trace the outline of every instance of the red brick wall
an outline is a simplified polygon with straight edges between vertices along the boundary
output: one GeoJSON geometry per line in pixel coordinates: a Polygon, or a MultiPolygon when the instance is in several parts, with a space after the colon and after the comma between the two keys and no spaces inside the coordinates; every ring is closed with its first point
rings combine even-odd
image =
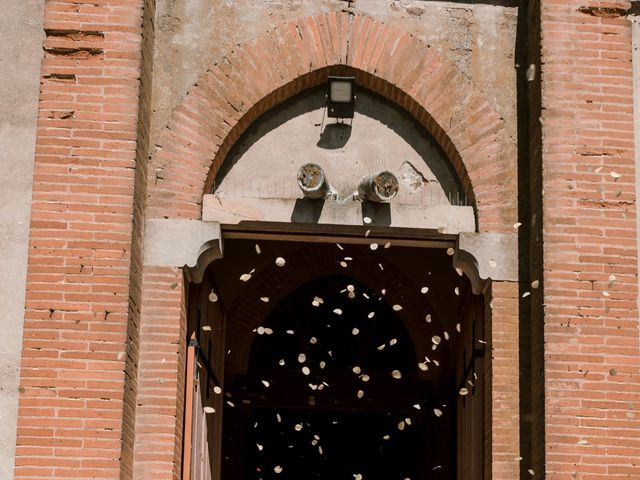
{"type": "Polygon", "coordinates": [[[630,20],[625,17],[629,2],[581,2],[574,0],[542,0],[542,86],[543,180],[545,320],[546,470],[548,479],[640,479],[640,353],[638,336],[636,214],[630,20]]]}
{"type": "Polygon", "coordinates": [[[20,394],[15,478],[119,478],[120,472],[124,374],[132,239],[132,211],[138,113],[141,9],[141,0],[51,1],[46,2],[45,21],[47,36],[44,45],[34,179],[20,394]]]}

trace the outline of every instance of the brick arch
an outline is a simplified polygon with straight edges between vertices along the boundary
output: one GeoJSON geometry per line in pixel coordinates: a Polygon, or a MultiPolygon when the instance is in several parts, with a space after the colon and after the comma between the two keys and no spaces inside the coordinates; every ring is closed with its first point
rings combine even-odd
{"type": "Polygon", "coordinates": [[[349,73],[356,76],[358,84],[389,99],[408,112],[435,137],[452,163],[468,196],[475,203],[480,231],[509,231],[516,217],[515,148],[505,129],[504,121],[487,100],[482,92],[443,55],[413,36],[366,16],[333,12],[291,21],[268,31],[256,39],[233,50],[204,75],[175,110],[168,126],[161,136],[150,166],[156,177],[148,189],[148,215],[152,218],[200,218],[202,195],[208,192],[215,175],[230,149],[252,122],[272,107],[305,90],[324,82],[327,74],[349,73]]]}

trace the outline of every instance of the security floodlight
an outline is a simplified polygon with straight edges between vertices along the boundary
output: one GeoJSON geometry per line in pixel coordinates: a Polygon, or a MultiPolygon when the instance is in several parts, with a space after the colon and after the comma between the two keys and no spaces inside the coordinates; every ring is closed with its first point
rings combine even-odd
{"type": "Polygon", "coordinates": [[[305,197],[309,199],[334,198],[337,196],[337,192],[333,189],[327,180],[324,172],[318,164],[308,163],[300,167],[297,176],[297,182],[305,197]]]}
{"type": "Polygon", "coordinates": [[[356,198],[360,200],[366,200],[378,203],[388,203],[397,195],[399,188],[399,183],[396,176],[392,173],[388,171],[382,171],[376,174],[366,176],[359,182],[356,198]]]}
{"type": "Polygon", "coordinates": [[[335,118],[354,118],[355,91],[355,77],[346,77],[328,76],[328,83],[327,105],[328,113],[328,117],[335,118]]]}

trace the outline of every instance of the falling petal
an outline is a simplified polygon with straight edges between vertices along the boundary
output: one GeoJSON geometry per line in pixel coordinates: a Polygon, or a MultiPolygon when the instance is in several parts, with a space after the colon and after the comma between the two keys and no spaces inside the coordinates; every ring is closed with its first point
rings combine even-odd
{"type": "Polygon", "coordinates": [[[613,179],[617,181],[621,176],[620,174],[614,171],[611,171],[610,174],[613,179]]]}
{"type": "Polygon", "coordinates": [[[363,222],[366,224],[370,224],[372,223],[372,219],[366,216],[363,218],[363,222]]]}
{"type": "Polygon", "coordinates": [[[369,375],[365,374],[361,376],[361,380],[364,382],[368,382],[370,379],[369,375]]]}
{"type": "Polygon", "coordinates": [[[363,479],[363,475],[359,473],[355,474],[353,474],[354,478],[354,480],[361,480],[363,479]]]}
{"type": "Polygon", "coordinates": [[[339,263],[341,267],[345,268],[349,265],[344,261],[342,261],[339,263]]]}
{"type": "Polygon", "coordinates": [[[609,292],[605,290],[604,292],[603,290],[603,296],[608,297],[610,296],[610,293],[609,292]]]}
{"type": "Polygon", "coordinates": [[[260,297],[260,300],[265,303],[268,303],[269,301],[269,297],[260,297]]]}
{"type": "Polygon", "coordinates": [[[454,290],[455,295],[459,295],[459,287],[455,287],[454,290]]]}
{"type": "Polygon", "coordinates": [[[246,282],[251,279],[251,274],[245,273],[240,276],[240,280],[244,282],[246,282]]]}
{"type": "Polygon", "coordinates": [[[392,373],[392,377],[395,379],[401,379],[402,377],[402,372],[401,374],[400,370],[393,370],[392,373]]]}
{"type": "Polygon", "coordinates": [[[279,361],[279,365],[282,366],[286,365],[285,364],[285,360],[284,359],[280,359],[279,361]]]}
{"type": "Polygon", "coordinates": [[[373,318],[375,315],[375,311],[374,313],[373,311],[369,313],[368,316],[369,319],[373,318]]]}
{"type": "Polygon", "coordinates": [[[270,384],[268,381],[264,380],[261,381],[263,385],[267,388],[269,388],[270,384]]]}
{"type": "Polygon", "coordinates": [[[205,406],[203,409],[204,412],[207,413],[215,413],[215,409],[214,408],[209,406],[205,406]]]}
{"type": "Polygon", "coordinates": [[[385,440],[389,440],[390,439],[390,435],[384,435],[382,438],[385,440]]]}
{"type": "Polygon", "coordinates": [[[522,294],[522,298],[525,298],[529,296],[531,294],[529,293],[531,292],[527,291],[522,294]]]}
{"type": "Polygon", "coordinates": [[[404,308],[401,306],[402,305],[396,304],[392,306],[393,310],[397,312],[398,311],[400,311],[404,308]]]}
{"type": "Polygon", "coordinates": [[[452,249],[451,247],[447,249],[447,252],[446,252],[448,256],[450,256],[454,255],[455,252],[453,248],[452,249]]]}
{"type": "Polygon", "coordinates": [[[306,355],[304,353],[300,353],[298,356],[298,362],[300,363],[304,363],[306,360],[306,355]]]}
{"type": "Polygon", "coordinates": [[[441,343],[441,337],[437,335],[433,335],[431,340],[434,345],[437,345],[441,343]]]}
{"type": "Polygon", "coordinates": [[[263,335],[265,332],[265,328],[261,326],[257,328],[257,331],[258,335],[263,335]]]}
{"type": "Polygon", "coordinates": [[[528,473],[532,476],[536,475],[535,474],[535,473],[534,469],[528,469],[528,473]]]}
{"type": "Polygon", "coordinates": [[[260,444],[256,444],[258,450],[261,451],[262,451],[264,447],[260,444]]]}
{"type": "Polygon", "coordinates": [[[368,296],[370,295],[365,294],[367,293],[362,293],[362,296],[367,299],[371,298],[368,296]]]}
{"type": "Polygon", "coordinates": [[[445,340],[449,340],[449,335],[447,331],[444,331],[443,334],[445,340]]]}
{"type": "Polygon", "coordinates": [[[588,441],[584,439],[582,439],[577,442],[578,445],[588,445],[588,441]]]}
{"type": "Polygon", "coordinates": [[[354,335],[355,336],[359,334],[359,329],[354,327],[352,330],[352,335],[354,335]]]}
{"type": "Polygon", "coordinates": [[[378,244],[376,243],[371,243],[370,245],[370,249],[373,251],[377,250],[378,248],[378,244]]]}
{"type": "Polygon", "coordinates": [[[436,366],[439,366],[439,361],[438,361],[434,359],[433,362],[436,366]]]}
{"type": "Polygon", "coordinates": [[[348,298],[353,299],[356,297],[356,296],[355,292],[347,292],[347,294],[348,298]]]}
{"type": "Polygon", "coordinates": [[[281,473],[283,469],[282,468],[281,466],[277,465],[274,468],[274,472],[277,474],[281,473]]]}
{"type": "Polygon", "coordinates": [[[226,402],[229,406],[233,408],[234,406],[235,408],[235,404],[232,401],[228,400],[226,401],[228,402],[226,402]]]}
{"type": "Polygon", "coordinates": [[[222,389],[221,387],[216,385],[216,386],[213,387],[213,392],[217,395],[221,394],[223,390],[222,389]]]}
{"type": "Polygon", "coordinates": [[[457,274],[460,276],[463,276],[464,273],[462,269],[458,267],[455,268],[457,274]]]}
{"type": "Polygon", "coordinates": [[[362,398],[364,397],[364,391],[362,390],[358,390],[357,394],[357,398],[361,399],[362,398]]]}
{"type": "Polygon", "coordinates": [[[351,285],[347,285],[347,291],[352,292],[354,292],[355,288],[354,286],[350,284],[351,285]]]}
{"type": "Polygon", "coordinates": [[[311,337],[309,341],[310,344],[316,344],[317,342],[317,338],[315,337],[311,337]]]}
{"type": "Polygon", "coordinates": [[[521,222],[517,222],[515,223],[514,223],[513,227],[514,229],[518,229],[522,224],[521,222]]]}
{"type": "Polygon", "coordinates": [[[276,415],[277,422],[280,423],[281,423],[282,420],[280,415],[278,412],[276,415]]]}
{"type": "Polygon", "coordinates": [[[397,339],[394,338],[389,341],[389,345],[392,346],[396,344],[397,344],[397,339]]]}
{"type": "Polygon", "coordinates": [[[420,404],[414,404],[413,407],[418,410],[421,410],[421,408],[420,404]]]}
{"type": "Polygon", "coordinates": [[[208,297],[209,301],[214,303],[218,301],[218,296],[214,290],[211,290],[211,291],[208,297]]]}
{"type": "Polygon", "coordinates": [[[210,331],[212,330],[211,326],[207,325],[203,325],[205,326],[202,326],[202,330],[205,331],[210,331]]]}
{"type": "Polygon", "coordinates": [[[385,249],[387,249],[391,247],[391,242],[386,242],[384,246],[385,249]]]}
{"type": "Polygon", "coordinates": [[[326,367],[326,363],[324,361],[320,361],[319,363],[319,367],[320,369],[324,369],[326,367]]]}
{"type": "Polygon", "coordinates": [[[344,250],[344,249],[340,244],[336,244],[336,245],[340,250],[344,250]]]}
{"type": "Polygon", "coordinates": [[[464,396],[468,395],[469,392],[467,388],[463,387],[459,390],[459,395],[464,396]]]}
{"type": "Polygon", "coordinates": [[[457,322],[456,327],[457,332],[459,332],[460,334],[461,330],[461,326],[459,322],[458,324],[457,322]]]}
{"type": "Polygon", "coordinates": [[[366,231],[364,236],[367,237],[369,236],[371,230],[370,229],[366,230],[366,231]]]}
{"type": "Polygon", "coordinates": [[[342,310],[338,308],[337,308],[333,310],[333,314],[334,313],[338,315],[342,315],[342,310]]]}
{"type": "Polygon", "coordinates": [[[431,314],[427,314],[425,318],[425,319],[427,323],[431,323],[432,319],[432,318],[431,314]]]}
{"type": "Polygon", "coordinates": [[[282,257],[277,257],[275,261],[276,266],[281,267],[283,267],[284,266],[286,262],[284,258],[282,257]]]}
{"type": "Polygon", "coordinates": [[[418,365],[419,369],[423,371],[428,371],[428,365],[424,362],[419,362],[418,365]]]}
{"type": "Polygon", "coordinates": [[[353,259],[353,258],[349,256],[345,256],[344,259],[346,261],[352,261],[353,259]]]}
{"type": "Polygon", "coordinates": [[[359,375],[361,372],[361,368],[358,366],[354,366],[352,369],[353,373],[357,375],[359,375]]]}
{"type": "Polygon", "coordinates": [[[379,346],[378,345],[377,350],[381,351],[385,349],[384,348],[387,346],[384,344],[383,344],[379,346]]]}
{"type": "Polygon", "coordinates": [[[411,418],[405,418],[405,422],[407,425],[411,425],[411,418]]]}
{"type": "Polygon", "coordinates": [[[386,293],[386,289],[382,289],[381,291],[382,295],[385,295],[386,293]]]}
{"type": "Polygon", "coordinates": [[[432,469],[432,471],[434,471],[443,467],[440,465],[436,465],[438,466],[434,466],[432,469]]]}
{"type": "Polygon", "coordinates": [[[400,421],[397,426],[398,430],[403,431],[405,427],[405,423],[404,421],[400,421]]]}
{"type": "Polygon", "coordinates": [[[441,417],[443,413],[440,409],[436,408],[433,409],[434,413],[437,417],[441,417]]]}
{"type": "Polygon", "coordinates": [[[259,245],[259,244],[256,243],[255,246],[255,250],[257,254],[261,254],[261,249],[259,245]]]}
{"type": "Polygon", "coordinates": [[[421,288],[421,293],[424,294],[428,293],[429,289],[429,287],[425,287],[427,286],[421,288]]]}
{"type": "Polygon", "coordinates": [[[308,376],[310,373],[310,369],[306,366],[305,365],[302,369],[302,372],[303,374],[308,376]]]}
{"type": "Polygon", "coordinates": [[[296,333],[292,330],[287,330],[286,333],[290,335],[294,335],[292,334],[296,333]]]}
{"type": "Polygon", "coordinates": [[[608,277],[609,286],[613,285],[616,280],[616,276],[612,274],[608,277]]]}
{"type": "Polygon", "coordinates": [[[523,459],[523,457],[522,456],[518,456],[513,459],[516,461],[522,461],[523,459]]]}
{"type": "Polygon", "coordinates": [[[531,285],[532,289],[537,289],[539,286],[539,281],[537,280],[535,280],[531,282],[531,285]]]}

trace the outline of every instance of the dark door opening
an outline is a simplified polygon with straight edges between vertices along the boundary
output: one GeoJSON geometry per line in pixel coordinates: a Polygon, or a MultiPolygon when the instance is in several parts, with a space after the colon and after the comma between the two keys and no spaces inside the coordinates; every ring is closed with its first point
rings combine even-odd
{"type": "Polygon", "coordinates": [[[250,480],[313,478],[317,479],[482,480],[483,442],[482,361],[478,341],[482,342],[482,303],[468,291],[468,283],[450,267],[450,259],[443,250],[396,247],[393,251],[374,254],[364,246],[326,244],[262,243],[256,259],[267,263],[246,262],[246,252],[254,250],[252,242],[228,242],[224,262],[215,263],[203,286],[194,286],[193,294],[202,299],[198,311],[211,299],[209,290],[216,291],[215,316],[190,327],[202,354],[194,369],[201,370],[197,403],[200,414],[191,416],[189,421],[200,422],[199,437],[189,446],[193,461],[202,463],[194,479],[250,480]],[[274,266],[270,248],[275,252],[287,251],[286,268],[274,266]],[[358,272],[353,261],[346,270],[341,261],[358,257],[367,267],[358,272]],[[427,292],[411,277],[428,279],[432,298],[426,303],[427,292]],[[249,283],[235,280],[245,271],[252,271],[249,283]],[[458,394],[462,387],[470,392],[462,397],[458,394]],[[241,263],[257,264],[252,270],[241,263]],[[419,268],[429,264],[431,271],[419,268]]]}

